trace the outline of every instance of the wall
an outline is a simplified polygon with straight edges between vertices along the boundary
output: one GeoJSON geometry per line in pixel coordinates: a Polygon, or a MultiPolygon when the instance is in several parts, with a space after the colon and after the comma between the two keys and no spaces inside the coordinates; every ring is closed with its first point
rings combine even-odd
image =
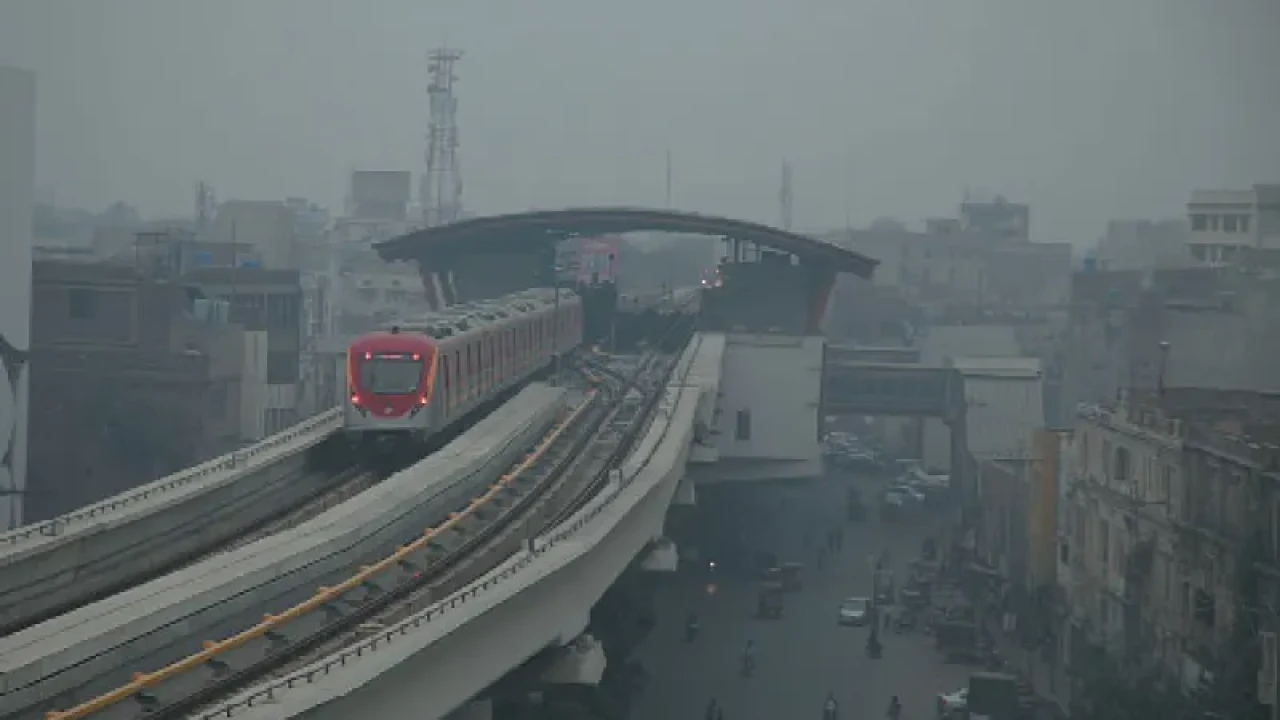
{"type": "Polygon", "coordinates": [[[817,476],[821,471],[818,410],[825,340],[821,336],[795,337],[728,334],[724,353],[718,423],[714,442],[720,461],[706,470],[714,477],[697,476],[697,482],[817,476]]]}
{"type": "Polygon", "coordinates": [[[1059,488],[1061,471],[1061,449],[1064,443],[1064,433],[1048,430],[1035,433],[1030,493],[1030,505],[1028,534],[1030,545],[1030,580],[1034,589],[1054,585],[1057,579],[1057,531],[1059,488]]]}
{"type": "Polygon", "coordinates": [[[268,333],[264,331],[246,331],[244,335],[244,362],[241,375],[240,392],[240,423],[242,439],[247,442],[263,439],[266,435],[266,413],[268,406],[267,366],[269,353],[268,333]]]}
{"type": "Polygon", "coordinates": [[[34,187],[35,109],[35,77],[33,73],[0,65],[0,365],[3,369],[0,385],[0,530],[22,523],[22,501],[20,493],[26,489],[28,377],[25,361],[30,348],[31,258],[34,187]]]}
{"type": "Polygon", "coordinates": [[[1043,390],[1038,358],[982,358],[977,361],[989,366],[977,367],[973,359],[958,358],[953,362],[965,378],[966,414],[969,452],[978,460],[1023,460],[1033,457],[1034,436],[1044,427],[1043,390]]]}
{"type": "MultiPolygon", "coordinates": [[[[1021,355],[1016,337],[1015,327],[1004,325],[931,326],[919,340],[921,364],[930,367],[942,367],[958,357],[1015,357],[1021,355]]],[[[923,461],[929,469],[944,472],[949,471],[951,459],[950,441],[950,431],[939,418],[925,418],[923,422],[923,461]]]]}
{"type": "Polygon", "coordinates": [[[292,253],[295,211],[282,202],[233,200],[223,203],[219,208],[209,234],[209,240],[221,243],[243,243],[251,245],[261,258],[263,267],[274,269],[287,269],[293,267],[292,253]]]}

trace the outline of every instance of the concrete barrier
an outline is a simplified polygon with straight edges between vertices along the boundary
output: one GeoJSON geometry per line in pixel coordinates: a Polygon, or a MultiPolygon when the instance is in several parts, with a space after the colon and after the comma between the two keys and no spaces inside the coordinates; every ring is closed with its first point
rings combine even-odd
{"type": "Polygon", "coordinates": [[[701,344],[696,341],[685,355],[644,436],[623,464],[620,478],[549,535],[535,543],[533,552],[521,552],[473,584],[409,618],[296,672],[268,681],[191,717],[205,720],[234,717],[243,720],[277,720],[301,716],[322,720],[354,717],[412,717],[432,720],[445,716],[513,668],[546,647],[569,642],[586,628],[591,608],[640,550],[662,534],[665,511],[684,472],[693,439],[694,418],[708,369],[692,362],[701,344]]]}
{"type": "Polygon", "coordinates": [[[278,611],[314,593],[320,586],[345,578],[359,563],[384,555],[470,500],[475,491],[504,471],[544,434],[563,405],[565,391],[535,384],[431,457],[294,529],[241,548],[0,640],[0,715],[64,708],[126,681],[132,672],[150,670],[199,650],[202,642],[227,635],[261,618],[263,612],[278,611]]]}
{"type": "Polygon", "coordinates": [[[283,506],[317,491],[316,484],[330,481],[333,476],[305,474],[306,452],[338,430],[340,418],[334,411],[310,419],[257,444],[54,519],[0,534],[0,628],[12,627],[44,612],[80,603],[182,560],[223,539],[230,538],[283,506]]]}

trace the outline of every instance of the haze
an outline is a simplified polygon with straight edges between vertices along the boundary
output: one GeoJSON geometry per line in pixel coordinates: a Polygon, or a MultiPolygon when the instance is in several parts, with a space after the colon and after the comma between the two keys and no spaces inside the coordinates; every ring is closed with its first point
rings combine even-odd
{"type": "Polygon", "coordinates": [[[784,157],[794,164],[796,225],[826,228],[888,215],[909,219],[952,212],[966,187],[1031,203],[1034,239],[1092,242],[1109,218],[1179,216],[1192,187],[1235,187],[1278,178],[1280,99],[1279,3],[1270,0],[1078,0],[1067,2],[920,0],[650,0],[641,4],[577,0],[439,2],[304,0],[0,0],[0,62],[33,68],[39,76],[39,184],[60,204],[99,209],[123,199],[151,214],[190,212],[193,182],[208,180],[226,197],[267,198],[301,195],[340,209],[346,173],[353,168],[421,170],[426,122],[426,49],[445,41],[467,52],[458,72],[466,208],[477,213],[570,205],[663,203],[665,150],[674,156],[675,206],[776,223],[778,168],[784,157]]]}

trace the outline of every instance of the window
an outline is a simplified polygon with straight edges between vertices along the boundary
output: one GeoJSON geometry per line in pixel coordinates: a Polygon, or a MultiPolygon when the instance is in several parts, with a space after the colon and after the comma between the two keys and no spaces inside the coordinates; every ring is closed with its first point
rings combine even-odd
{"type": "Polygon", "coordinates": [[[1221,215],[1209,215],[1208,218],[1209,230],[1213,232],[1219,232],[1221,225],[1221,215]]]}
{"type": "Polygon", "coordinates": [[[1239,228],[1239,232],[1244,233],[1250,233],[1250,225],[1251,217],[1247,215],[1238,217],[1239,228]]]}
{"type": "Polygon", "coordinates": [[[1230,215],[1225,215],[1222,219],[1222,230],[1227,233],[1234,233],[1238,232],[1238,216],[1230,215]]]}
{"type": "Polygon", "coordinates": [[[1270,699],[1274,702],[1275,687],[1277,676],[1277,643],[1276,633],[1268,631],[1259,632],[1261,651],[1259,674],[1260,683],[1263,687],[1264,694],[1270,696],[1259,700],[1270,699]]]}
{"type": "Polygon", "coordinates": [[[361,360],[359,364],[359,384],[364,391],[377,395],[408,395],[417,391],[421,383],[424,364],[421,358],[416,359],[412,356],[400,355],[376,355],[369,359],[361,360]]]}
{"type": "Polygon", "coordinates": [[[97,306],[97,294],[94,290],[86,288],[70,288],[68,294],[69,316],[74,319],[91,319],[96,316],[97,306]]]}
{"type": "Polygon", "coordinates": [[[1123,484],[1127,484],[1133,480],[1132,473],[1132,460],[1128,449],[1124,447],[1116,447],[1114,453],[1114,464],[1112,478],[1118,483],[1123,484]]]}
{"type": "Polygon", "coordinates": [[[736,415],[735,440],[744,441],[750,440],[751,434],[751,419],[750,410],[738,410],[736,415]]]}
{"type": "Polygon", "coordinates": [[[1192,231],[1203,232],[1208,229],[1208,219],[1206,215],[1202,214],[1192,214],[1191,219],[1192,231]]]}
{"type": "Polygon", "coordinates": [[[1103,569],[1105,574],[1106,569],[1110,567],[1110,538],[1109,525],[1104,519],[1099,522],[1099,544],[1103,569]]]}

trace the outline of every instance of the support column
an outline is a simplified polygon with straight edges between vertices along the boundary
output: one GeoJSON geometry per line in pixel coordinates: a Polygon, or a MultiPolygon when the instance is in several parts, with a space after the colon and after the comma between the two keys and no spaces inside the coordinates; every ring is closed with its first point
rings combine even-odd
{"type": "Polygon", "coordinates": [[[26,486],[30,330],[32,285],[32,227],[34,196],[34,168],[36,84],[34,73],[13,67],[0,66],[0,531],[23,524],[23,502],[26,486]]]}
{"type": "Polygon", "coordinates": [[[543,675],[543,681],[552,684],[598,685],[608,664],[603,645],[589,633],[584,633],[561,650],[561,655],[543,675]]]}
{"type": "Polygon", "coordinates": [[[656,541],[651,549],[641,563],[641,568],[647,571],[666,572],[675,572],[679,565],[679,558],[676,544],[670,539],[663,537],[656,541]]]}

